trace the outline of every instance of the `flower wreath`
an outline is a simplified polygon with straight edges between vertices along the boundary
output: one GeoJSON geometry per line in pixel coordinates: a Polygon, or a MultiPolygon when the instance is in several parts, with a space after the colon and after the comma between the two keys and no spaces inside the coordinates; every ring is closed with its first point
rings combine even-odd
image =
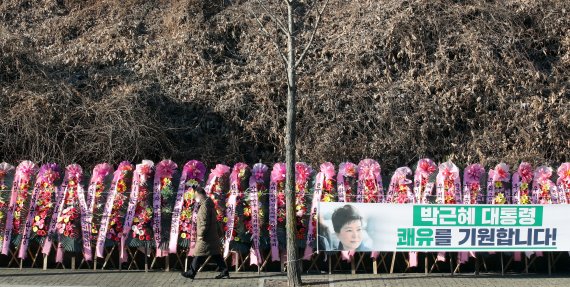
{"type": "Polygon", "coordinates": [[[116,191],[109,219],[108,230],[106,236],[106,245],[113,245],[121,240],[121,234],[123,231],[123,220],[127,206],[125,203],[127,199],[128,184],[131,180],[134,168],[129,162],[125,161],[119,164],[119,166],[115,172],[117,174],[118,178],[116,182],[116,191]]]}
{"type": "Polygon", "coordinates": [[[299,242],[298,245],[305,245],[305,238],[307,231],[307,212],[308,208],[306,202],[306,194],[308,190],[308,185],[313,171],[310,166],[303,162],[300,162],[295,165],[296,176],[295,179],[295,198],[296,224],[296,228],[297,232],[296,237],[299,242]]]}
{"type": "Polygon", "coordinates": [[[57,188],[55,183],[60,177],[60,169],[58,165],[54,163],[49,163],[43,165],[40,169],[36,183],[36,187],[38,187],[38,196],[35,205],[32,201],[30,208],[30,212],[32,212],[32,205],[35,209],[35,215],[32,219],[32,226],[30,239],[35,239],[36,241],[41,243],[48,233],[49,224],[52,213],[53,202],[55,198],[57,188]]]}
{"type": "Polygon", "coordinates": [[[400,204],[411,203],[414,201],[414,197],[411,188],[412,181],[406,178],[413,173],[409,167],[399,167],[394,173],[391,179],[389,188],[386,200],[389,203],[398,203],[400,204]]]}
{"type": "Polygon", "coordinates": [[[217,164],[215,168],[211,170],[211,174],[209,176],[209,185],[206,190],[207,195],[213,200],[216,212],[217,212],[217,220],[223,222],[225,214],[225,206],[226,192],[229,188],[229,177],[230,167],[221,164],[217,164]]]}
{"type": "Polygon", "coordinates": [[[30,202],[30,210],[27,217],[20,245],[18,257],[22,259],[26,259],[29,240],[37,241],[41,246],[47,237],[51,225],[52,208],[55,194],[55,200],[59,200],[63,196],[61,190],[56,187],[55,181],[60,178],[60,170],[58,165],[54,163],[49,163],[42,166],[38,174],[30,202]]]}
{"type": "Polygon", "coordinates": [[[437,166],[431,159],[425,158],[419,160],[414,174],[414,188],[415,202],[425,204],[429,203],[429,198],[432,194],[435,180],[435,171],[437,170],[437,166]]]}
{"type": "Polygon", "coordinates": [[[190,244],[192,229],[196,227],[192,221],[192,217],[195,206],[195,188],[204,184],[206,168],[202,162],[195,160],[191,160],[184,165],[182,173],[173,214],[173,229],[176,224],[178,229],[170,235],[170,252],[175,254],[177,245],[183,248],[188,248],[190,244]]]}
{"type": "Polygon", "coordinates": [[[513,184],[512,188],[513,202],[515,204],[530,204],[533,202],[532,198],[531,187],[533,179],[533,175],[532,168],[530,164],[526,162],[522,162],[519,166],[516,172],[513,174],[512,179],[513,184]]]}
{"type": "Polygon", "coordinates": [[[8,255],[10,244],[11,243],[17,246],[19,245],[21,236],[23,232],[22,227],[22,220],[27,219],[27,210],[26,208],[29,204],[30,198],[29,193],[32,179],[31,178],[37,171],[37,167],[32,161],[23,161],[17,166],[12,186],[10,201],[6,218],[6,225],[3,234],[4,239],[2,246],[2,254],[8,255]]]}
{"type": "Polygon", "coordinates": [[[546,166],[542,166],[537,168],[534,174],[533,189],[533,196],[535,204],[548,204],[557,203],[557,197],[556,186],[552,180],[550,180],[552,173],[552,168],[546,166]]]}
{"type": "Polygon", "coordinates": [[[174,199],[174,189],[173,178],[178,166],[171,160],[163,160],[157,164],[154,180],[154,186],[153,191],[154,195],[153,206],[153,230],[155,239],[156,253],[159,258],[168,254],[167,248],[166,248],[169,241],[170,224],[172,220],[172,207],[174,199]],[[157,191],[160,195],[158,201],[156,195],[157,191]]]}
{"type": "Polygon", "coordinates": [[[152,242],[153,235],[152,222],[153,215],[151,189],[151,178],[153,171],[154,163],[149,160],[143,160],[142,163],[137,165],[133,177],[131,191],[131,199],[134,195],[136,187],[137,188],[136,201],[132,207],[129,201],[129,209],[134,208],[134,215],[132,218],[132,222],[125,222],[125,227],[129,227],[128,230],[124,230],[129,241],[128,244],[129,247],[138,247],[143,246],[148,242],[152,242]]]}
{"type": "Polygon", "coordinates": [[[86,198],[86,206],[92,217],[91,226],[91,243],[95,245],[97,238],[97,234],[100,226],[105,200],[103,196],[106,187],[106,183],[110,180],[113,172],[113,167],[107,163],[96,164],[93,170],[92,177],[91,177],[86,198]]]}
{"type": "Polygon", "coordinates": [[[459,169],[453,162],[449,161],[444,163],[440,164],[439,168],[439,172],[436,179],[437,187],[437,191],[436,202],[439,204],[455,204],[460,203],[461,199],[461,184],[459,174],[459,169]]]}
{"type": "Polygon", "coordinates": [[[227,195],[226,200],[226,215],[223,220],[225,222],[224,231],[226,233],[225,240],[231,250],[236,250],[243,254],[249,250],[249,244],[251,237],[246,228],[244,215],[246,211],[251,218],[251,212],[247,201],[244,200],[245,192],[248,187],[248,181],[250,174],[248,165],[244,163],[236,163],[234,166],[230,175],[230,190],[227,195]],[[228,224],[231,217],[233,220],[233,225],[228,224]],[[232,193],[235,193],[235,202],[232,198],[232,193]],[[234,209],[232,214],[230,207],[234,209]],[[228,233],[231,226],[231,234],[228,233]],[[233,208],[231,206],[233,201],[233,208]]]}
{"type": "MultiPolygon", "coordinates": [[[[258,216],[260,232],[264,231],[269,231],[268,227],[266,223],[267,219],[266,212],[267,214],[267,205],[263,199],[267,199],[267,186],[265,180],[268,167],[263,164],[259,163],[254,165],[252,172],[251,178],[253,178],[254,183],[252,183],[250,178],[250,189],[252,184],[255,184],[259,209],[258,212],[258,216]]],[[[243,221],[246,231],[247,235],[253,236],[252,211],[251,202],[253,198],[251,193],[246,193],[245,200],[247,206],[244,210],[243,215],[243,221]]],[[[260,241],[262,237],[264,236],[260,236],[260,241]]]]}
{"type": "Polygon", "coordinates": [[[358,166],[359,178],[358,187],[357,202],[374,203],[380,203],[384,201],[384,196],[381,175],[381,168],[379,164],[375,160],[369,159],[365,159],[360,162],[358,166]]]}
{"type": "Polygon", "coordinates": [[[335,175],[335,169],[333,163],[328,162],[321,164],[320,171],[317,175],[315,180],[311,210],[309,217],[309,225],[305,250],[303,258],[306,260],[310,260],[313,254],[314,243],[316,242],[317,235],[318,213],[319,202],[332,202],[334,199],[335,175]]]}
{"type": "Polygon", "coordinates": [[[246,233],[251,239],[250,260],[250,264],[259,266],[260,261],[262,260],[260,252],[261,248],[269,246],[269,231],[267,228],[267,220],[268,206],[267,202],[268,196],[268,191],[266,181],[268,167],[262,163],[258,163],[253,166],[252,173],[249,179],[249,192],[247,192],[245,198],[246,206],[243,213],[243,223],[245,227],[246,233]],[[253,220],[256,216],[257,221],[253,220]],[[266,241],[261,241],[263,239],[266,241]]]}
{"type": "Polygon", "coordinates": [[[487,204],[508,204],[510,201],[510,197],[508,185],[510,179],[509,166],[504,163],[500,163],[493,169],[489,170],[489,175],[487,193],[487,204]]]}
{"type": "Polygon", "coordinates": [[[6,177],[10,175],[14,171],[14,167],[8,163],[2,162],[4,163],[0,163],[0,247],[3,243],[6,222],[5,218],[8,211],[8,206],[10,202],[11,191],[6,183],[6,177]]]}
{"type": "Polygon", "coordinates": [[[568,162],[567,162],[560,165],[557,171],[558,177],[557,181],[557,185],[559,193],[559,203],[567,203],[570,198],[570,163],[568,162]]]}
{"type": "Polygon", "coordinates": [[[482,180],[485,170],[482,165],[478,164],[471,164],[465,169],[463,177],[464,189],[463,204],[476,204],[481,202],[482,180]]]}
{"type": "Polygon", "coordinates": [[[276,261],[280,260],[279,250],[284,250],[286,246],[285,231],[285,219],[286,213],[285,206],[285,195],[284,191],[286,178],[286,165],[283,163],[275,163],[272,170],[270,177],[269,211],[269,226],[268,224],[270,238],[271,254],[272,261],[276,261]]]}
{"type": "Polygon", "coordinates": [[[337,182],[338,202],[352,202],[356,201],[355,195],[354,188],[357,184],[358,168],[354,163],[348,162],[344,162],[339,165],[339,171],[337,177],[337,182]]]}
{"type": "Polygon", "coordinates": [[[80,210],[78,199],[78,193],[81,189],[80,185],[83,178],[83,170],[78,164],[70,164],[66,169],[64,180],[65,191],[63,200],[63,204],[57,218],[56,228],[57,232],[60,236],[60,241],[65,251],[70,252],[78,252],[81,248],[81,233],[80,229],[81,225],[80,210]]]}

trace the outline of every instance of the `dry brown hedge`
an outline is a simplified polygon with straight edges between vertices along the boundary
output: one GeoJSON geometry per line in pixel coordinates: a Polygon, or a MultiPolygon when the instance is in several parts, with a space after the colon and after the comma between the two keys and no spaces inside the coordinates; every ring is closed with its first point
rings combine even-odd
{"type": "MultiPolygon", "coordinates": [[[[0,158],[12,162],[25,159],[40,161],[77,162],[87,165],[108,161],[172,158],[180,163],[193,158],[201,159],[211,165],[216,162],[256,161],[273,162],[284,159],[284,125],[286,89],[283,68],[274,48],[260,32],[250,13],[251,1],[146,1],[31,1],[7,0],[0,3],[0,136],[2,140],[0,158]]],[[[554,164],[568,160],[570,152],[570,94],[569,90],[570,58],[570,1],[354,1],[332,0],[317,34],[315,44],[301,69],[298,108],[298,159],[315,164],[328,160],[337,162],[371,157],[379,160],[385,170],[412,164],[420,157],[430,157],[439,161],[451,159],[460,164],[479,162],[489,165],[503,160],[513,165],[523,159],[538,164],[554,164]]]]}

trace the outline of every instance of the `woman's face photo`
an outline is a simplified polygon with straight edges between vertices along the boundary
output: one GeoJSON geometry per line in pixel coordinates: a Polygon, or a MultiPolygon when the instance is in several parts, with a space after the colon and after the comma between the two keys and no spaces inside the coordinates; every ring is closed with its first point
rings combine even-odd
{"type": "Polygon", "coordinates": [[[354,221],[347,222],[341,229],[337,236],[341,243],[344,250],[356,250],[360,245],[362,241],[362,224],[361,220],[352,220],[354,221]]]}

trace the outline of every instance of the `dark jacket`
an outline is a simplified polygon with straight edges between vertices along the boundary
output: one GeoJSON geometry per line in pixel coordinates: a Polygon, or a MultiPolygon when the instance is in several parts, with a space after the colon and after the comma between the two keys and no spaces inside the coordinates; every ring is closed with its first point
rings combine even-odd
{"type": "Polygon", "coordinates": [[[219,254],[221,253],[221,244],[219,231],[215,207],[212,199],[208,197],[200,203],[197,218],[197,240],[195,250],[195,256],[209,256],[219,254]]]}
{"type": "Polygon", "coordinates": [[[330,245],[329,228],[319,220],[318,227],[317,246],[319,251],[329,251],[335,249],[330,245]]]}

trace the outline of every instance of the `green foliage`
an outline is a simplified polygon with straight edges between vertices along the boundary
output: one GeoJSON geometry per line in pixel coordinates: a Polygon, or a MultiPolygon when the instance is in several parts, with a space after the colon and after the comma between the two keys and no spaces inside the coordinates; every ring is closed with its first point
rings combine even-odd
{"type": "Polygon", "coordinates": [[[66,253],[67,252],[76,253],[81,252],[82,248],[82,242],[80,238],[74,238],[63,236],[60,237],[60,242],[66,253]]]}

